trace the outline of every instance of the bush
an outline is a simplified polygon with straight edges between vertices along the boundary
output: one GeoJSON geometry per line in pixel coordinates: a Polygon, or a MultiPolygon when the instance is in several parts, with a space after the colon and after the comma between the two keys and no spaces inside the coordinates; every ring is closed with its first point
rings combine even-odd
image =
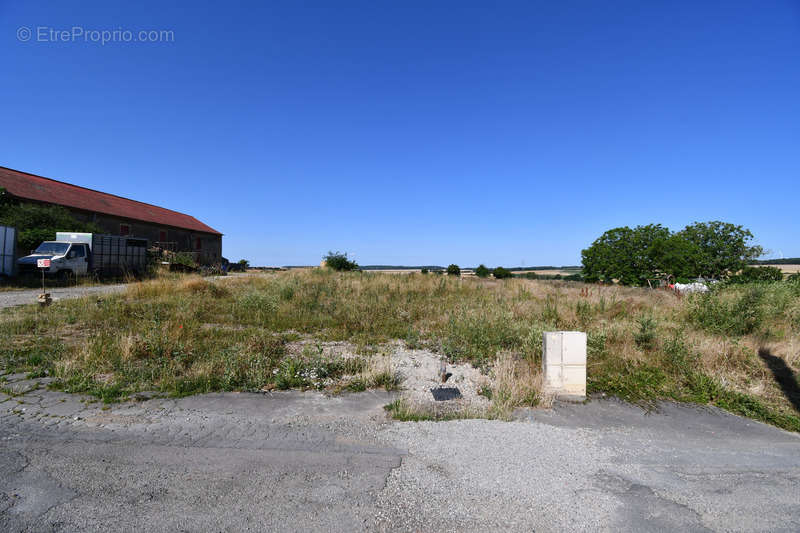
{"type": "Polygon", "coordinates": [[[460,268],[458,265],[454,264],[450,264],[447,268],[447,274],[451,276],[460,276],[461,272],[460,268]]]}
{"type": "Polygon", "coordinates": [[[247,267],[242,265],[240,260],[240,262],[233,263],[229,263],[227,268],[229,272],[243,272],[245,271],[247,267]]]}
{"type": "Polygon", "coordinates": [[[730,288],[726,291],[714,291],[704,294],[693,295],[688,312],[691,320],[697,326],[710,332],[725,335],[741,336],[756,332],[762,327],[764,319],[766,292],[764,286],[755,285],[740,289],[730,288]]]}
{"type": "Polygon", "coordinates": [[[423,274],[427,274],[429,273],[429,269],[424,267],[421,269],[421,273],[423,274]]]}
{"type": "Polygon", "coordinates": [[[198,265],[195,261],[191,253],[187,252],[175,252],[170,255],[169,259],[170,263],[175,264],[182,265],[191,269],[196,269],[198,265]]]}
{"type": "Polygon", "coordinates": [[[747,266],[740,271],[737,275],[732,276],[729,280],[730,283],[740,283],[738,284],[760,281],[766,282],[783,281],[783,274],[780,268],[767,266],[768,267],[751,267],[747,266]]]}
{"type": "Polygon", "coordinates": [[[347,253],[335,252],[330,251],[327,255],[323,257],[326,266],[336,271],[353,271],[359,268],[358,264],[354,261],[348,260],[347,253]]]}
{"type": "Polygon", "coordinates": [[[475,270],[475,275],[481,278],[485,278],[489,276],[490,272],[490,271],[485,265],[481,264],[475,270]]]}
{"type": "Polygon", "coordinates": [[[493,274],[496,279],[504,279],[512,277],[512,272],[507,269],[503,267],[498,267],[493,270],[493,274]]]}
{"type": "Polygon", "coordinates": [[[654,348],[656,339],[656,322],[654,318],[649,316],[643,316],[638,319],[638,323],[639,329],[634,335],[635,342],[638,347],[646,351],[654,348]]]}

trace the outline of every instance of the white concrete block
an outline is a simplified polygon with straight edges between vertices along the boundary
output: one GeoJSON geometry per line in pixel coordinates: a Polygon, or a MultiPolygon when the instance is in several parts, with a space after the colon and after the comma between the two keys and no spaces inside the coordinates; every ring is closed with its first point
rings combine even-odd
{"type": "Polygon", "coordinates": [[[546,365],[544,372],[545,380],[545,385],[548,390],[561,390],[563,382],[562,367],[559,363],[559,365],[546,365]]]}
{"type": "Polygon", "coordinates": [[[574,366],[565,366],[562,371],[562,386],[564,393],[568,395],[585,397],[586,393],[586,367],[585,366],[572,365],[574,366]]]}
{"type": "Polygon", "coordinates": [[[579,399],[585,398],[586,392],[586,334],[581,332],[560,331],[562,332],[543,332],[543,363],[544,381],[546,389],[560,396],[567,396],[579,399]]]}

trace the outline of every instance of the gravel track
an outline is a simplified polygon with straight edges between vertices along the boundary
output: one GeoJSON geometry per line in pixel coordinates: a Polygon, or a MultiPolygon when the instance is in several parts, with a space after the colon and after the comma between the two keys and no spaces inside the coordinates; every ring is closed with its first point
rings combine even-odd
{"type": "MultiPolygon", "coordinates": [[[[47,288],[47,292],[49,293],[54,301],[65,299],[78,298],[91,295],[105,294],[121,292],[126,289],[127,283],[105,285],[52,288],[47,288]]],[[[37,303],[37,296],[42,293],[41,289],[23,289],[17,290],[0,291],[0,308],[4,308],[37,303]]]]}
{"type": "MultiPolygon", "coordinates": [[[[116,293],[125,291],[129,284],[123,283],[118,284],[112,284],[87,286],[48,288],[46,289],[51,295],[54,302],[64,299],[78,298],[92,295],[116,293]]],[[[13,290],[0,291],[0,309],[4,308],[37,303],[37,297],[42,292],[41,289],[11,289],[13,290]]],[[[224,276],[210,276],[206,278],[212,281],[236,279],[259,275],[248,273],[237,273],[224,276]]]]}

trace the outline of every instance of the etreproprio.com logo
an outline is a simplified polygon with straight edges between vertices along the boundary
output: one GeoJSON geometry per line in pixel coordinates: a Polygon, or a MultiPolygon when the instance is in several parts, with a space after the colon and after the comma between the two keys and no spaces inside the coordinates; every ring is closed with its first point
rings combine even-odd
{"type": "Polygon", "coordinates": [[[17,29],[16,36],[19,42],[82,43],[95,43],[103,45],[110,43],[153,43],[174,42],[174,31],[165,29],[155,30],[130,30],[122,28],[110,29],[88,29],[81,26],[74,26],[68,29],[61,29],[44,26],[37,26],[32,29],[26,26],[22,26],[17,29]]]}

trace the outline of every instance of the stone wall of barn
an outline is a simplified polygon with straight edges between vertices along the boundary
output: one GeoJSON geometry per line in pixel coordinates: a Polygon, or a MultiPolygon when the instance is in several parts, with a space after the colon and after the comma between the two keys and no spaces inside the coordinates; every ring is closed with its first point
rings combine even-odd
{"type": "Polygon", "coordinates": [[[151,244],[158,242],[167,243],[174,243],[174,251],[192,252],[196,257],[196,261],[201,264],[211,264],[220,263],[222,256],[222,236],[218,235],[177,228],[102,214],[70,209],[74,216],[80,220],[93,222],[99,226],[104,233],[116,235],[127,235],[148,239],[151,244]]]}

